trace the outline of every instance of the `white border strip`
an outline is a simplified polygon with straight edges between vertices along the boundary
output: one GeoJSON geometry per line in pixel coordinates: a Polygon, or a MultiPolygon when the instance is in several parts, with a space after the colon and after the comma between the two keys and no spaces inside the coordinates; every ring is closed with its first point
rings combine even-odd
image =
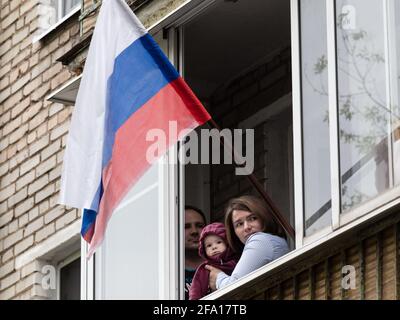
{"type": "Polygon", "coordinates": [[[295,248],[297,249],[303,246],[304,227],[303,196],[303,163],[302,128],[301,90],[300,37],[300,16],[298,0],[291,0],[291,34],[292,50],[291,54],[292,72],[292,103],[293,125],[293,163],[296,163],[293,169],[294,177],[294,193],[295,229],[296,235],[295,238],[295,248]]]}
{"type": "MultiPolygon", "coordinates": [[[[388,0],[384,0],[383,5],[384,36],[385,61],[386,87],[386,105],[391,111],[388,116],[389,119],[387,127],[388,141],[388,161],[389,187],[394,187],[394,174],[393,157],[394,155],[393,150],[394,138],[392,133],[393,113],[393,109],[395,101],[392,100],[392,85],[396,83],[395,81],[390,81],[394,78],[391,71],[391,63],[392,61],[390,43],[391,34],[390,29],[390,24],[395,25],[394,19],[390,19],[393,17],[395,11],[389,11],[395,9],[388,0]]],[[[397,69],[392,69],[397,71],[397,69]]]]}
{"type": "Polygon", "coordinates": [[[336,34],[335,11],[335,0],[328,0],[326,9],[327,21],[327,34],[328,76],[329,98],[329,117],[330,151],[331,182],[332,226],[334,230],[339,228],[340,202],[340,187],[339,150],[338,130],[337,97],[337,76],[336,72],[337,68],[336,53],[336,34]]]}

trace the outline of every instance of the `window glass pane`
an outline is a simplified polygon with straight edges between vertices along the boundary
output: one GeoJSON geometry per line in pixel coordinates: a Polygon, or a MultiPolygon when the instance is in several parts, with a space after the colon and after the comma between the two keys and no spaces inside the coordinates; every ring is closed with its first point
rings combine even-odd
{"type": "Polygon", "coordinates": [[[388,14],[393,14],[395,23],[394,29],[392,33],[397,37],[394,40],[393,52],[391,64],[394,66],[389,69],[394,71],[395,80],[397,83],[392,87],[394,88],[393,93],[394,98],[393,111],[393,118],[392,116],[393,125],[392,129],[394,133],[393,136],[393,149],[394,159],[393,163],[394,173],[394,184],[399,186],[400,182],[400,1],[396,0],[392,0],[390,4],[390,13],[388,14]]]}
{"type": "Polygon", "coordinates": [[[56,23],[71,12],[71,11],[79,5],[80,5],[81,0],[49,0],[49,2],[43,3],[42,7],[42,15],[45,15],[46,19],[46,23],[48,20],[50,26],[56,23]]]}
{"type": "Polygon", "coordinates": [[[70,11],[76,7],[80,2],[80,0],[64,0],[63,3],[63,16],[67,15],[70,11]]]}
{"type": "Polygon", "coordinates": [[[60,269],[60,300],[80,300],[80,268],[81,262],[80,258],[68,264],[60,269]]]}
{"type": "Polygon", "coordinates": [[[341,202],[342,212],[350,209],[386,190],[389,186],[388,159],[388,129],[390,117],[390,110],[386,96],[386,72],[384,14],[383,0],[344,0],[336,2],[337,48],[338,78],[338,95],[340,146],[341,202]]]}
{"type": "Polygon", "coordinates": [[[106,235],[102,247],[102,262],[103,292],[97,294],[98,299],[159,299],[159,257],[161,248],[159,242],[159,206],[158,202],[159,194],[158,172],[158,164],[152,166],[132,189],[114,213],[108,224],[106,235]]]}
{"type": "Polygon", "coordinates": [[[304,191],[304,231],[307,236],[324,227],[330,225],[331,221],[330,157],[329,144],[328,99],[327,49],[326,32],[326,8],[325,1],[315,0],[302,0],[300,3],[301,25],[302,95],[303,137],[304,191]]]}

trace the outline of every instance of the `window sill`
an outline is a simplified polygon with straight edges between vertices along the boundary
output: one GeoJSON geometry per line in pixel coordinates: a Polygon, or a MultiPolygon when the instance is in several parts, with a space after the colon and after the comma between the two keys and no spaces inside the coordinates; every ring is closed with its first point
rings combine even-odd
{"type": "Polygon", "coordinates": [[[42,33],[38,35],[33,38],[32,43],[35,43],[42,40],[57,30],[61,29],[61,26],[65,24],[66,22],[71,20],[74,17],[80,13],[81,7],[82,6],[78,6],[69,13],[55,24],[48,29],[42,33]]]}
{"type": "Polygon", "coordinates": [[[332,248],[332,244],[340,240],[338,239],[349,235],[349,232],[372,225],[377,222],[378,219],[383,218],[378,216],[384,213],[392,214],[392,210],[396,210],[400,204],[400,197],[397,197],[388,203],[361,217],[342,227],[311,243],[307,244],[300,248],[296,249],[264,266],[256,270],[239,280],[206,296],[201,300],[232,299],[244,299],[247,297],[245,292],[249,292],[251,290],[247,289],[242,293],[244,287],[253,286],[257,281],[257,279],[262,277],[264,279],[274,276],[281,272],[284,272],[303,261],[317,252],[320,252],[323,246],[332,248]]]}

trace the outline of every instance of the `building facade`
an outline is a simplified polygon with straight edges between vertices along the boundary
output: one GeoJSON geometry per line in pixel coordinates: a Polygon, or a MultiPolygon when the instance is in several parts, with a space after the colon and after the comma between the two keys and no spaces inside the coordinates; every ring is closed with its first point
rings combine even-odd
{"type": "MultiPolygon", "coordinates": [[[[400,8],[396,0],[254,0],[132,0],[127,2],[221,127],[231,129],[254,130],[253,173],[296,232],[295,238],[289,240],[291,252],[225,288],[209,295],[207,299],[400,299],[400,110],[399,106],[400,8]]],[[[10,0],[1,4],[0,65],[1,151],[0,174],[0,299],[181,299],[183,295],[183,209],[185,204],[196,205],[205,211],[210,221],[222,220],[224,204],[232,197],[257,192],[246,176],[235,174],[235,167],[229,164],[212,164],[210,159],[184,164],[175,161],[183,150],[183,142],[170,149],[166,156],[151,168],[125,198],[110,221],[104,243],[90,260],[86,260],[87,246],[79,237],[81,211],[57,204],[63,156],[71,116],[95,22],[102,1],[10,0]]],[[[217,141],[211,153],[220,148],[217,141]]]]}

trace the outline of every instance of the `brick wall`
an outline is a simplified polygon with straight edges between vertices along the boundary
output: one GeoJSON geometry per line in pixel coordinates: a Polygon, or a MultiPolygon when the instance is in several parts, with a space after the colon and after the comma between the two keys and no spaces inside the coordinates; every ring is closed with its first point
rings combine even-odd
{"type": "MultiPolygon", "coordinates": [[[[215,92],[210,99],[210,108],[213,116],[222,128],[238,128],[240,123],[267,107],[280,98],[291,93],[290,47],[277,52],[263,63],[239,76],[215,92]]],[[[281,159],[289,159],[288,146],[290,142],[291,108],[286,108],[273,117],[269,117],[255,126],[255,158],[254,173],[258,180],[264,187],[285,215],[289,218],[290,208],[290,179],[287,165],[283,164],[281,159]]],[[[227,201],[233,197],[245,194],[258,194],[246,177],[235,175],[234,166],[230,165],[211,165],[211,203],[212,220],[223,220],[223,208],[227,201]]]]}
{"type": "Polygon", "coordinates": [[[62,30],[54,32],[39,42],[32,43],[33,37],[42,32],[45,1],[33,0],[1,1],[0,67],[0,188],[0,299],[25,298],[38,298],[47,296],[38,284],[41,269],[39,261],[34,261],[18,269],[15,264],[16,259],[75,221],[79,218],[78,210],[57,205],[57,200],[60,187],[60,178],[63,155],[72,108],[47,101],[46,97],[49,93],[58,88],[75,74],[55,60],[69,50],[79,38],[79,25],[77,21],[63,25],[62,30]]]}

